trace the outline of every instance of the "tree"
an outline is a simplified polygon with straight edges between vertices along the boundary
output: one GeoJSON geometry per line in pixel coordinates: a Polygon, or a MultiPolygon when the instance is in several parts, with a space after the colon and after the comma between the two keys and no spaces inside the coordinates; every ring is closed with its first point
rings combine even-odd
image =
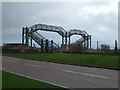
{"type": "Polygon", "coordinates": [[[110,46],[106,44],[101,44],[100,46],[102,51],[106,52],[107,51],[110,49],[110,46]]]}

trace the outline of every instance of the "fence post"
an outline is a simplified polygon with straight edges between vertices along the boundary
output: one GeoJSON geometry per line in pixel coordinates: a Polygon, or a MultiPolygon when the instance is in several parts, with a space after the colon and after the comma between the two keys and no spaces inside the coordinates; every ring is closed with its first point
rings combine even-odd
{"type": "Polygon", "coordinates": [[[115,52],[117,52],[118,47],[117,40],[115,40],[115,52]]]}
{"type": "Polygon", "coordinates": [[[98,52],[98,44],[99,44],[97,40],[97,54],[98,52]]]}

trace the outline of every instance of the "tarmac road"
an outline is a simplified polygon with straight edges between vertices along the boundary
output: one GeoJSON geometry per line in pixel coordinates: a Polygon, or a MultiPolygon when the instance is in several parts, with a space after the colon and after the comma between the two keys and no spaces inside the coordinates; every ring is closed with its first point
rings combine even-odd
{"type": "Polygon", "coordinates": [[[7,71],[21,75],[23,75],[27,77],[31,78],[45,82],[46,82],[65,88],[118,88],[118,71],[114,70],[105,69],[97,68],[85,67],[81,66],[67,65],[55,63],[40,61],[31,60],[25,59],[16,58],[4,56],[2,58],[2,69],[5,71],[7,71]]]}

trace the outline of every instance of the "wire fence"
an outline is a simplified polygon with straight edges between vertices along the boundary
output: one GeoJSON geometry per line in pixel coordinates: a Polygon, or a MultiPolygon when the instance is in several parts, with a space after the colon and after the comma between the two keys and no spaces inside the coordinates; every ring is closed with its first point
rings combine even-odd
{"type": "MultiPolygon", "coordinates": [[[[92,49],[101,49],[101,45],[109,45],[110,49],[115,49],[115,41],[111,42],[107,41],[93,41],[92,44],[92,49]]],[[[118,44],[117,47],[119,48],[118,44]]]]}

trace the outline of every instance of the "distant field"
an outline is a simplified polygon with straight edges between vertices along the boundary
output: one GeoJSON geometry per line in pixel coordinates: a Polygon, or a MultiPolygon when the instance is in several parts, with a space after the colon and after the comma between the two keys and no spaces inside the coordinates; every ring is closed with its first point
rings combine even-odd
{"type": "Polygon", "coordinates": [[[14,74],[3,71],[2,74],[2,88],[58,88],[58,89],[61,87],[54,86],[50,84],[46,83],[31,79],[24,77],[14,74]]]}
{"type": "Polygon", "coordinates": [[[66,62],[71,63],[82,64],[91,65],[100,66],[109,67],[113,67],[117,68],[118,66],[118,57],[120,56],[116,56],[102,55],[98,55],[82,54],[64,54],[60,53],[62,54],[52,53],[45,54],[31,53],[23,53],[25,54],[19,53],[3,53],[3,55],[8,56],[13,56],[23,58],[27,58],[40,60],[49,61],[53,61],[66,62]]]}

